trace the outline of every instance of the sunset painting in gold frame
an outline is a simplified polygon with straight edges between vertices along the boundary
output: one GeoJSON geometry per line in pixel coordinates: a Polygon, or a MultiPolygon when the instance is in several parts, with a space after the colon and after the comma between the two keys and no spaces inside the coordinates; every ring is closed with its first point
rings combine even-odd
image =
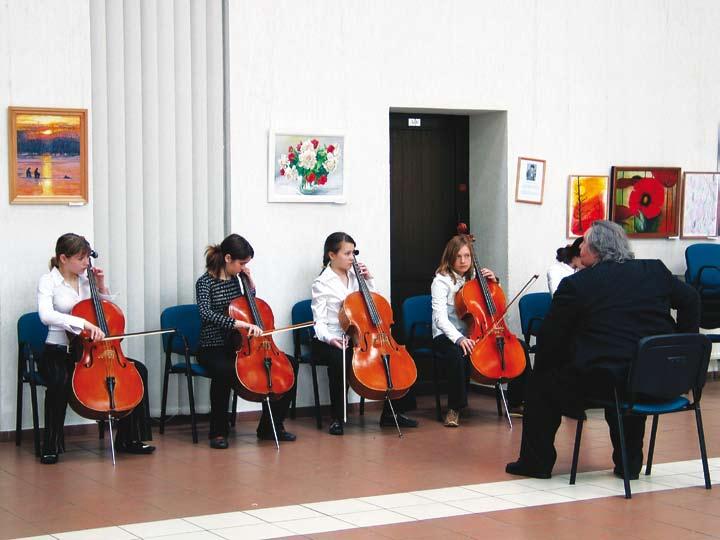
{"type": "Polygon", "coordinates": [[[8,107],[9,136],[9,196],[11,204],[86,204],[88,200],[87,113],[86,109],[71,109],[8,107]]]}

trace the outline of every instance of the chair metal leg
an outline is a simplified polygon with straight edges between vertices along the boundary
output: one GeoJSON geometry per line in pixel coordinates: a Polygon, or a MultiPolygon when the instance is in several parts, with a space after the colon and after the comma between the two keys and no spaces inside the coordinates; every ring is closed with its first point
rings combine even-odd
{"type": "MultiPolygon", "coordinates": [[[[190,373],[186,373],[186,378],[188,390],[189,403],[190,409],[191,420],[192,438],[194,444],[198,444],[198,435],[197,430],[195,410],[194,395],[193,388],[192,377],[190,373]]],[[[189,359],[186,360],[189,362],[189,359]]]]}
{"type": "Polygon", "coordinates": [[[650,475],[652,467],[654,452],[654,448],[656,440],[657,429],[658,425],[659,415],[653,415],[653,421],[651,431],[651,436],[649,444],[648,454],[646,466],[645,471],[645,475],[650,475]]]}
{"type": "Polygon", "coordinates": [[[442,415],[440,398],[439,381],[439,374],[438,361],[437,357],[433,353],[433,379],[435,399],[436,417],[439,422],[443,421],[442,415]]]}
{"type": "Polygon", "coordinates": [[[361,416],[364,415],[365,402],[365,398],[361,396],[360,400],[360,404],[359,409],[360,409],[359,413],[361,416]]]}
{"type": "MultiPolygon", "coordinates": [[[[98,423],[98,430],[99,438],[100,440],[104,439],[106,425],[104,420],[99,420],[98,423]]],[[[112,436],[112,431],[111,433],[111,438],[112,436]]]]}
{"type": "Polygon", "coordinates": [[[160,425],[159,430],[160,434],[164,434],[166,418],[166,411],[168,392],[169,376],[170,372],[168,368],[169,368],[168,359],[166,359],[166,366],[164,372],[164,377],[162,391],[161,413],[160,418],[160,425]]]}
{"type": "Polygon", "coordinates": [[[569,484],[574,485],[576,480],[576,476],[578,463],[579,459],[579,453],[584,419],[580,418],[577,422],[576,432],[575,439],[569,484]]]}
{"type": "Polygon", "coordinates": [[[236,425],[237,407],[237,403],[238,399],[237,392],[234,388],[233,390],[232,410],[232,414],[230,420],[230,424],[233,429],[236,425]]]}
{"type": "Polygon", "coordinates": [[[22,430],[23,397],[23,389],[22,366],[18,364],[17,396],[15,442],[16,446],[21,446],[22,430]]]}
{"type": "Polygon", "coordinates": [[[311,367],[313,387],[314,394],[315,408],[315,413],[316,419],[317,429],[322,429],[322,420],[320,406],[319,393],[316,367],[315,363],[311,361],[311,367]]]}
{"type": "Polygon", "coordinates": [[[701,454],[701,459],[703,467],[705,486],[706,489],[711,489],[711,484],[708,464],[706,447],[700,407],[696,402],[695,411],[699,442],[701,454]]]}
{"type": "Polygon", "coordinates": [[[40,441],[40,437],[39,418],[38,409],[37,394],[36,385],[32,382],[30,383],[31,397],[32,410],[33,422],[33,437],[34,441],[35,455],[39,457],[41,453],[40,441]]]}
{"type": "Polygon", "coordinates": [[[629,471],[623,424],[622,417],[622,412],[620,406],[620,402],[617,393],[617,389],[615,389],[614,393],[616,412],[618,423],[618,427],[620,440],[623,471],[623,479],[625,495],[626,500],[631,498],[631,493],[629,479],[629,471]]]}

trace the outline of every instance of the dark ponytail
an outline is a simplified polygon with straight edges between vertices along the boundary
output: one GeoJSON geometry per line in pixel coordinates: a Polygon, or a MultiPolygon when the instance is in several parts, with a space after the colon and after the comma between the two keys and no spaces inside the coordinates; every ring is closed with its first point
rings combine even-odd
{"type": "Polygon", "coordinates": [[[557,249],[556,254],[556,261],[562,262],[566,264],[570,264],[573,258],[580,256],[580,246],[583,241],[583,237],[577,237],[573,243],[564,247],[557,249]]]}
{"type": "Polygon", "coordinates": [[[57,239],[55,250],[55,256],[52,257],[49,262],[49,267],[51,271],[54,268],[59,268],[60,260],[60,256],[72,257],[79,254],[83,256],[90,254],[91,248],[89,242],[82,236],[72,233],[65,233],[57,239]]]}
{"type": "Polygon", "coordinates": [[[325,241],[323,255],[323,267],[326,267],[330,261],[329,253],[338,253],[341,247],[343,242],[347,242],[355,246],[356,244],[353,238],[345,232],[335,232],[330,234],[325,241]]]}
{"type": "Polygon", "coordinates": [[[221,244],[211,245],[207,247],[205,252],[206,260],[206,268],[209,273],[215,276],[218,276],[225,263],[225,255],[229,254],[233,260],[242,259],[250,259],[254,257],[254,251],[248,240],[237,234],[231,234],[223,240],[221,244]]]}

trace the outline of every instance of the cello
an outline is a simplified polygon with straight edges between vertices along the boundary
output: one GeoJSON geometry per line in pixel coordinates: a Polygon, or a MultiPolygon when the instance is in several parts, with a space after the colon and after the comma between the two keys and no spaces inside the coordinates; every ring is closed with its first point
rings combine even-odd
{"type": "MultiPolygon", "coordinates": [[[[458,316],[466,321],[469,332],[468,337],[476,342],[470,356],[473,379],[483,384],[494,384],[499,391],[509,420],[510,419],[502,384],[522,374],[527,366],[524,348],[518,339],[508,328],[504,320],[507,310],[504,292],[498,283],[490,282],[482,274],[474,250],[471,250],[475,277],[469,281],[455,294],[455,306],[458,316]]],[[[468,235],[474,243],[474,237],[468,234],[467,227],[462,224],[458,228],[458,233],[468,235]]]]}
{"type": "MultiPolygon", "coordinates": [[[[120,339],[91,341],[88,331],[83,330],[78,337],[82,346],[79,359],[75,364],[72,376],[72,389],[69,402],[71,406],[80,416],[97,421],[107,420],[109,424],[113,465],[115,465],[114,441],[112,434],[112,422],[129,414],[142,401],[144,394],[144,387],[141,377],[134,364],[124,356],[120,343],[120,339]]],[[[121,309],[112,302],[100,298],[92,266],[92,258],[97,258],[97,253],[91,249],[87,273],[91,297],[76,304],[70,314],[84,319],[96,325],[108,336],[112,334],[124,334],[125,318],[121,309]]]]}
{"type": "MultiPolygon", "coordinates": [[[[345,333],[351,337],[353,344],[353,354],[349,376],[350,385],[357,394],[368,399],[385,399],[392,406],[390,400],[404,396],[417,379],[417,370],[413,359],[404,347],[396,343],[390,332],[390,328],[394,321],[391,305],[383,296],[370,291],[364,277],[362,276],[355,256],[360,252],[354,249],[352,265],[359,284],[359,291],[351,293],[344,300],[339,312],[339,322],[345,333]]],[[[400,433],[394,409],[393,416],[400,433]]]]}
{"type": "Polygon", "coordinates": [[[277,447],[279,450],[279,444],[269,401],[278,399],[293,388],[295,383],[295,374],[293,366],[285,354],[276,345],[273,340],[274,318],[271,308],[266,302],[256,297],[245,274],[241,272],[238,277],[242,285],[243,295],[233,300],[228,307],[228,314],[231,318],[253,324],[261,328],[263,335],[250,337],[246,328],[238,331],[242,339],[236,342],[236,352],[235,371],[239,383],[238,392],[242,398],[248,401],[267,403],[277,447]]]}

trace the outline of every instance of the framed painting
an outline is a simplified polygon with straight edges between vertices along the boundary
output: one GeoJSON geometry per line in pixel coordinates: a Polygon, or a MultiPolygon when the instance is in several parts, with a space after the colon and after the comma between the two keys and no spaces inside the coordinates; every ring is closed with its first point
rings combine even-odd
{"type": "Polygon", "coordinates": [[[705,238],[718,236],[718,216],[720,209],[718,205],[718,192],[720,188],[720,172],[685,172],[683,176],[682,189],[682,206],[680,235],[684,238],[705,238]]]}
{"type": "Polygon", "coordinates": [[[347,185],[344,173],[345,136],[337,134],[310,132],[270,132],[269,155],[268,202],[320,202],[345,203],[347,185]]]}
{"type": "Polygon", "coordinates": [[[67,109],[8,107],[9,135],[9,196],[11,204],[86,204],[88,200],[87,109],[67,109]]]}
{"type": "Polygon", "coordinates": [[[545,172],[546,164],[545,160],[523,157],[519,157],[518,162],[516,182],[516,193],[515,198],[516,202],[522,202],[536,204],[542,204],[545,172]]]}
{"type": "Polygon", "coordinates": [[[609,218],[609,177],[592,175],[570,175],[568,185],[568,238],[575,238],[583,235],[593,222],[599,220],[605,220],[609,218]]]}
{"type": "Polygon", "coordinates": [[[681,169],[676,167],[626,166],[613,166],[612,171],[612,220],[622,226],[630,237],[639,238],[659,238],[676,236],[678,232],[678,220],[680,208],[678,201],[678,186],[680,182],[681,169]]]}

